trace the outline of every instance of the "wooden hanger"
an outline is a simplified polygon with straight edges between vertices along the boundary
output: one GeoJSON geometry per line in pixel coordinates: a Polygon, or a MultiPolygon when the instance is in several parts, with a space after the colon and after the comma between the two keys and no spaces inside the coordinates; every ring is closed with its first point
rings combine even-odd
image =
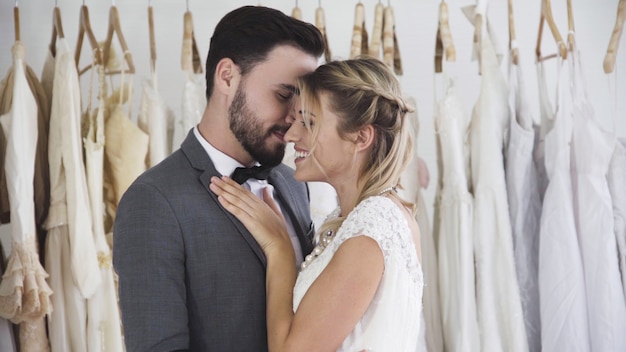
{"type": "Polygon", "coordinates": [[[575,35],[574,23],[572,7],[571,0],[567,0],[568,25],[568,46],[570,51],[574,51],[575,49],[575,38],[574,33],[575,35]]]}
{"type": "MultiPolygon", "coordinates": [[[[91,47],[94,52],[94,56],[93,60],[96,65],[102,64],[103,60],[102,55],[102,51],[93,33],[90,23],[89,16],[89,12],[87,6],[83,5],[81,7],[79,21],[79,29],[77,43],[75,53],[75,61],[77,66],[79,65],[82,46],[83,41],[85,34],[88,40],[91,47]]],[[[93,65],[91,64],[83,69],[79,69],[79,75],[81,75],[89,69],[93,65]]]]}
{"type": "Polygon", "coordinates": [[[150,55],[150,59],[151,69],[153,73],[156,68],[156,49],[155,38],[154,27],[153,8],[150,4],[148,7],[148,17],[149,33],[150,55]]]}
{"type": "Polygon", "coordinates": [[[374,24],[372,35],[371,42],[369,46],[369,55],[379,59],[380,56],[380,49],[382,38],[383,27],[384,17],[384,6],[379,0],[375,7],[374,24]]]}
{"type": "Polygon", "coordinates": [[[111,48],[113,35],[116,34],[122,50],[124,58],[128,66],[129,67],[125,70],[106,71],[107,76],[108,75],[124,73],[135,74],[135,68],[131,54],[123,35],[119,18],[119,14],[116,5],[111,5],[109,13],[109,22],[107,36],[103,48],[103,61],[106,69],[106,66],[110,57],[111,48]]]}
{"type": "Polygon", "coordinates": [[[292,11],[292,17],[298,19],[298,20],[302,20],[302,12],[298,5],[298,0],[295,1],[295,6],[292,11]]]}
{"type": "Polygon", "coordinates": [[[626,0],[620,0],[618,6],[616,21],[609,43],[606,54],[604,59],[603,66],[604,72],[608,74],[613,72],[620,40],[623,29],[624,23],[625,18],[626,20],[626,0]]]}
{"type": "Polygon", "coordinates": [[[187,9],[184,15],[184,23],[183,42],[181,62],[182,69],[185,71],[192,71],[197,74],[199,74],[203,72],[202,64],[196,42],[193,25],[193,20],[191,12],[187,9]]]}
{"type": "Polygon", "coordinates": [[[321,5],[321,1],[319,1],[318,6],[316,10],[315,16],[316,20],[316,26],[322,34],[324,42],[325,49],[324,51],[325,61],[328,62],[332,60],[332,57],[328,41],[326,28],[325,21],[325,15],[324,10],[321,5]]]}
{"type": "Polygon", "coordinates": [[[52,35],[51,40],[49,45],[49,49],[53,56],[57,55],[56,54],[56,41],[57,37],[60,38],[64,38],[64,34],[61,17],[61,13],[59,7],[55,6],[53,10],[53,17],[52,24],[53,22],[52,35]]]}
{"type": "Polygon", "coordinates": [[[15,42],[17,42],[21,40],[20,28],[19,9],[18,5],[18,1],[16,0],[13,13],[14,17],[14,24],[15,38],[15,42]]]}
{"type": "Polygon", "coordinates": [[[519,51],[516,44],[516,39],[515,26],[513,6],[513,0],[508,0],[508,7],[509,29],[509,46],[511,50],[512,61],[514,65],[518,65],[519,61],[519,51]]]}
{"type": "Polygon", "coordinates": [[[551,6],[550,0],[542,0],[542,7],[537,41],[536,50],[535,49],[537,60],[542,61],[550,58],[555,55],[551,55],[543,58],[541,56],[541,45],[543,28],[544,22],[547,22],[553,36],[558,47],[559,53],[562,58],[566,60],[567,54],[567,48],[561,36],[555,23],[552,15],[551,6]]]}
{"type": "Polygon", "coordinates": [[[368,35],[367,30],[365,24],[365,9],[363,4],[359,1],[355,7],[355,20],[353,30],[352,40],[350,54],[350,58],[352,59],[364,53],[368,53],[368,35]]]}
{"type": "Polygon", "coordinates": [[[448,7],[444,0],[439,5],[439,14],[437,34],[436,38],[435,61],[435,73],[441,73],[443,70],[443,57],[445,56],[447,62],[454,62],[456,59],[456,52],[449,24],[449,18],[448,7]]]}

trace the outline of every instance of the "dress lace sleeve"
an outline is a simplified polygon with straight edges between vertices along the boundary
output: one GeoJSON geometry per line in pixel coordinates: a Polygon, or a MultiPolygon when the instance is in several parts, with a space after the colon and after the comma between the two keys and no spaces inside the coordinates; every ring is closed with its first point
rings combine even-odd
{"type": "Polygon", "coordinates": [[[418,275],[418,262],[410,228],[404,215],[395,203],[389,197],[375,196],[364,200],[350,213],[340,228],[332,245],[336,247],[333,252],[344,242],[351,238],[362,235],[374,239],[380,247],[383,253],[386,268],[391,260],[400,260],[405,263],[413,278],[417,281],[418,275]]]}

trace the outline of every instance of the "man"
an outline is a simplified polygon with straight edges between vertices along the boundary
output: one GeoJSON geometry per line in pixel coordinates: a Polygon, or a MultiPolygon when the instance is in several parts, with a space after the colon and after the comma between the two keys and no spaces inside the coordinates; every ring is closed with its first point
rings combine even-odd
{"type": "Polygon", "coordinates": [[[283,136],[289,126],[290,100],[295,91],[294,84],[297,77],[314,70],[323,51],[323,39],[315,27],[268,8],[248,6],[231,11],[216,26],[211,42],[206,64],[207,106],[199,125],[190,131],[179,150],[138,178],[123,196],[118,208],[114,230],[114,265],[119,277],[120,302],[127,351],[267,351],[265,292],[265,257],[257,243],[241,223],[220,206],[209,186],[211,176],[230,175],[237,166],[274,166],[266,180],[241,180],[246,187],[260,195],[265,187],[271,188],[291,229],[294,245],[299,260],[311,250],[312,229],[305,185],[293,180],[293,170],[281,164],[285,147],[283,136]]]}

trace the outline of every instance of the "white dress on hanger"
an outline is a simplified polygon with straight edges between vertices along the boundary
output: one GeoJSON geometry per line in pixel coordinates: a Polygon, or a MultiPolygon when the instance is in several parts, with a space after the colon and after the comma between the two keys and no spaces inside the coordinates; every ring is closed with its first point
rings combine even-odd
{"type": "Polygon", "coordinates": [[[623,191],[626,184],[626,139],[618,139],[613,154],[610,164],[607,179],[610,193],[612,201],[614,224],[618,255],[618,260],[624,296],[626,299],[626,192],[623,191]]]}
{"type": "Polygon", "coordinates": [[[446,85],[444,97],[435,106],[435,126],[440,150],[441,178],[438,207],[438,257],[441,310],[446,350],[455,351],[480,351],[480,342],[478,328],[474,263],[473,212],[473,198],[468,189],[468,182],[466,172],[466,158],[468,147],[466,140],[469,121],[465,116],[453,81],[446,77],[446,85]]]}
{"type": "Polygon", "coordinates": [[[603,129],[588,99],[578,51],[572,51],[568,58],[572,75],[571,87],[573,100],[573,133],[571,145],[572,150],[573,178],[576,225],[583,260],[584,276],[587,298],[587,312],[589,319],[591,351],[626,351],[626,301],[624,297],[619,270],[614,228],[613,208],[606,177],[616,141],[615,131],[608,131],[603,129]]]}
{"type": "Polygon", "coordinates": [[[471,171],[474,195],[474,217],[473,228],[476,271],[476,284],[477,310],[481,341],[481,351],[528,351],[524,322],[514,260],[511,225],[509,216],[503,154],[504,138],[509,122],[508,89],[489,37],[483,28],[480,59],[482,77],[480,95],[473,111],[470,129],[471,157],[471,171]]]}
{"type": "MultiPolygon", "coordinates": [[[[544,135],[544,155],[545,167],[549,182],[545,191],[540,225],[539,262],[539,282],[542,349],[546,351],[590,351],[585,287],[581,254],[575,225],[572,188],[570,172],[570,144],[572,133],[572,121],[569,102],[564,92],[569,81],[568,65],[558,58],[557,108],[555,112],[542,111],[542,128],[544,135]]],[[[539,94],[547,94],[544,70],[539,68],[539,94]]],[[[542,101],[547,102],[547,97],[542,97],[542,101]]],[[[542,104],[543,109],[547,108],[548,104],[542,104]]],[[[543,61],[536,64],[543,67],[543,61]]]]}
{"type": "MultiPolygon", "coordinates": [[[[421,264],[424,276],[423,309],[423,324],[421,325],[424,335],[420,342],[422,350],[432,352],[444,351],[443,337],[440,308],[439,276],[436,249],[425,202],[421,192],[421,186],[419,181],[420,167],[419,155],[417,149],[419,130],[419,118],[416,110],[406,115],[407,121],[413,137],[413,157],[401,175],[400,183],[402,187],[397,193],[404,199],[416,205],[417,210],[416,217],[419,227],[419,238],[414,238],[415,242],[419,241],[421,249],[421,264]]],[[[415,99],[411,97],[406,100],[411,106],[416,107],[415,99]]]]}
{"type": "Polygon", "coordinates": [[[538,278],[539,236],[539,226],[541,215],[541,198],[539,188],[538,174],[533,159],[533,152],[535,141],[535,132],[523,75],[520,65],[510,63],[509,72],[510,106],[511,112],[509,141],[505,168],[508,199],[513,238],[515,264],[518,281],[528,343],[529,351],[536,352],[541,352],[541,332],[538,278]]]}
{"type": "Polygon", "coordinates": [[[33,182],[35,170],[35,158],[38,136],[38,110],[37,103],[27,81],[24,60],[26,48],[18,41],[12,46],[14,78],[11,110],[0,117],[0,122],[7,144],[4,164],[8,196],[10,205],[12,250],[0,283],[0,316],[10,320],[16,324],[21,324],[20,339],[23,348],[35,348],[42,351],[48,351],[48,344],[43,317],[51,311],[50,296],[52,292],[45,279],[49,276],[40,264],[37,243],[35,217],[34,189],[33,182]]]}
{"type": "Polygon", "coordinates": [[[393,201],[387,197],[375,196],[362,200],[346,218],[330,243],[321,254],[299,273],[294,289],[293,306],[295,312],[311,286],[329,263],[341,244],[352,237],[364,235],[374,239],[379,245],[383,253],[385,269],[378,288],[372,301],[364,314],[338,350],[349,352],[365,350],[370,351],[415,351],[417,345],[420,326],[420,319],[422,304],[423,277],[409,226],[403,213],[393,201]]]}
{"type": "Polygon", "coordinates": [[[199,123],[206,107],[206,82],[203,74],[196,74],[192,71],[183,71],[185,76],[185,84],[183,92],[182,113],[176,116],[174,122],[172,142],[172,151],[178,149],[189,131],[199,123]]]}
{"type": "Polygon", "coordinates": [[[140,112],[138,118],[138,125],[149,137],[149,146],[147,166],[149,168],[157,164],[170,154],[171,147],[168,143],[167,117],[168,117],[164,104],[158,92],[156,71],[151,71],[151,79],[143,82],[143,89],[141,101],[140,112]]]}
{"type": "Polygon", "coordinates": [[[101,284],[97,291],[87,302],[87,343],[88,351],[111,352],[123,351],[124,347],[122,338],[121,321],[117,301],[117,291],[114,280],[111,250],[107,242],[104,225],[103,170],[105,137],[104,132],[104,105],[106,94],[104,67],[96,64],[92,69],[97,71],[98,75],[100,104],[96,111],[92,114],[90,105],[85,113],[87,130],[84,140],[86,177],[88,186],[94,238],[100,270],[101,284]]]}
{"type": "Polygon", "coordinates": [[[59,38],[57,44],[49,135],[49,156],[51,191],[51,203],[46,224],[49,233],[46,242],[46,267],[50,274],[50,284],[54,292],[52,299],[55,310],[49,315],[48,324],[51,347],[52,351],[86,351],[87,298],[91,297],[100,287],[101,279],[93,233],[91,213],[83,160],[81,133],[81,115],[79,82],[74,57],[65,38],[59,38]]]}

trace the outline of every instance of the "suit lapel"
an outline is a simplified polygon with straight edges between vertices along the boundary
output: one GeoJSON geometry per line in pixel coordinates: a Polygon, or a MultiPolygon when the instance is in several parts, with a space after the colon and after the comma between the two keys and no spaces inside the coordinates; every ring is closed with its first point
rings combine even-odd
{"type": "Polygon", "coordinates": [[[308,200],[296,199],[296,197],[292,191],[283,175],[275,170],[273,170],[268,179],[268,182],[273,185],[277,192],[277,195],[284,209],[288,213],[284,215],[289,216],[293,225],[299,240],[304,257],[312,251],[312,245],[313,231],[312,222],[304,221],[310,217],[308,214],[304,214],[307,208],[297,205],[303,202],[308,202],[308,200]]]}
{"type": "MultiPolygon", "coordinates": [[[[180,147],[181,149],[195,169],[202,171],[199,177],[199,180],[213,201],[219,203],[217,197],[209,188],[211,177],[215,176],[219,177],[222,175],[217,172],[212,161],[195,136],[192,129],[180,147]]],[[[262,250],[254,238],[240,221],[224,208],[220,206],[221,211],[224,213],[223,221],[230,221],[254,252],[262,263],[266,266],[266,258],[262,250]]]]}

